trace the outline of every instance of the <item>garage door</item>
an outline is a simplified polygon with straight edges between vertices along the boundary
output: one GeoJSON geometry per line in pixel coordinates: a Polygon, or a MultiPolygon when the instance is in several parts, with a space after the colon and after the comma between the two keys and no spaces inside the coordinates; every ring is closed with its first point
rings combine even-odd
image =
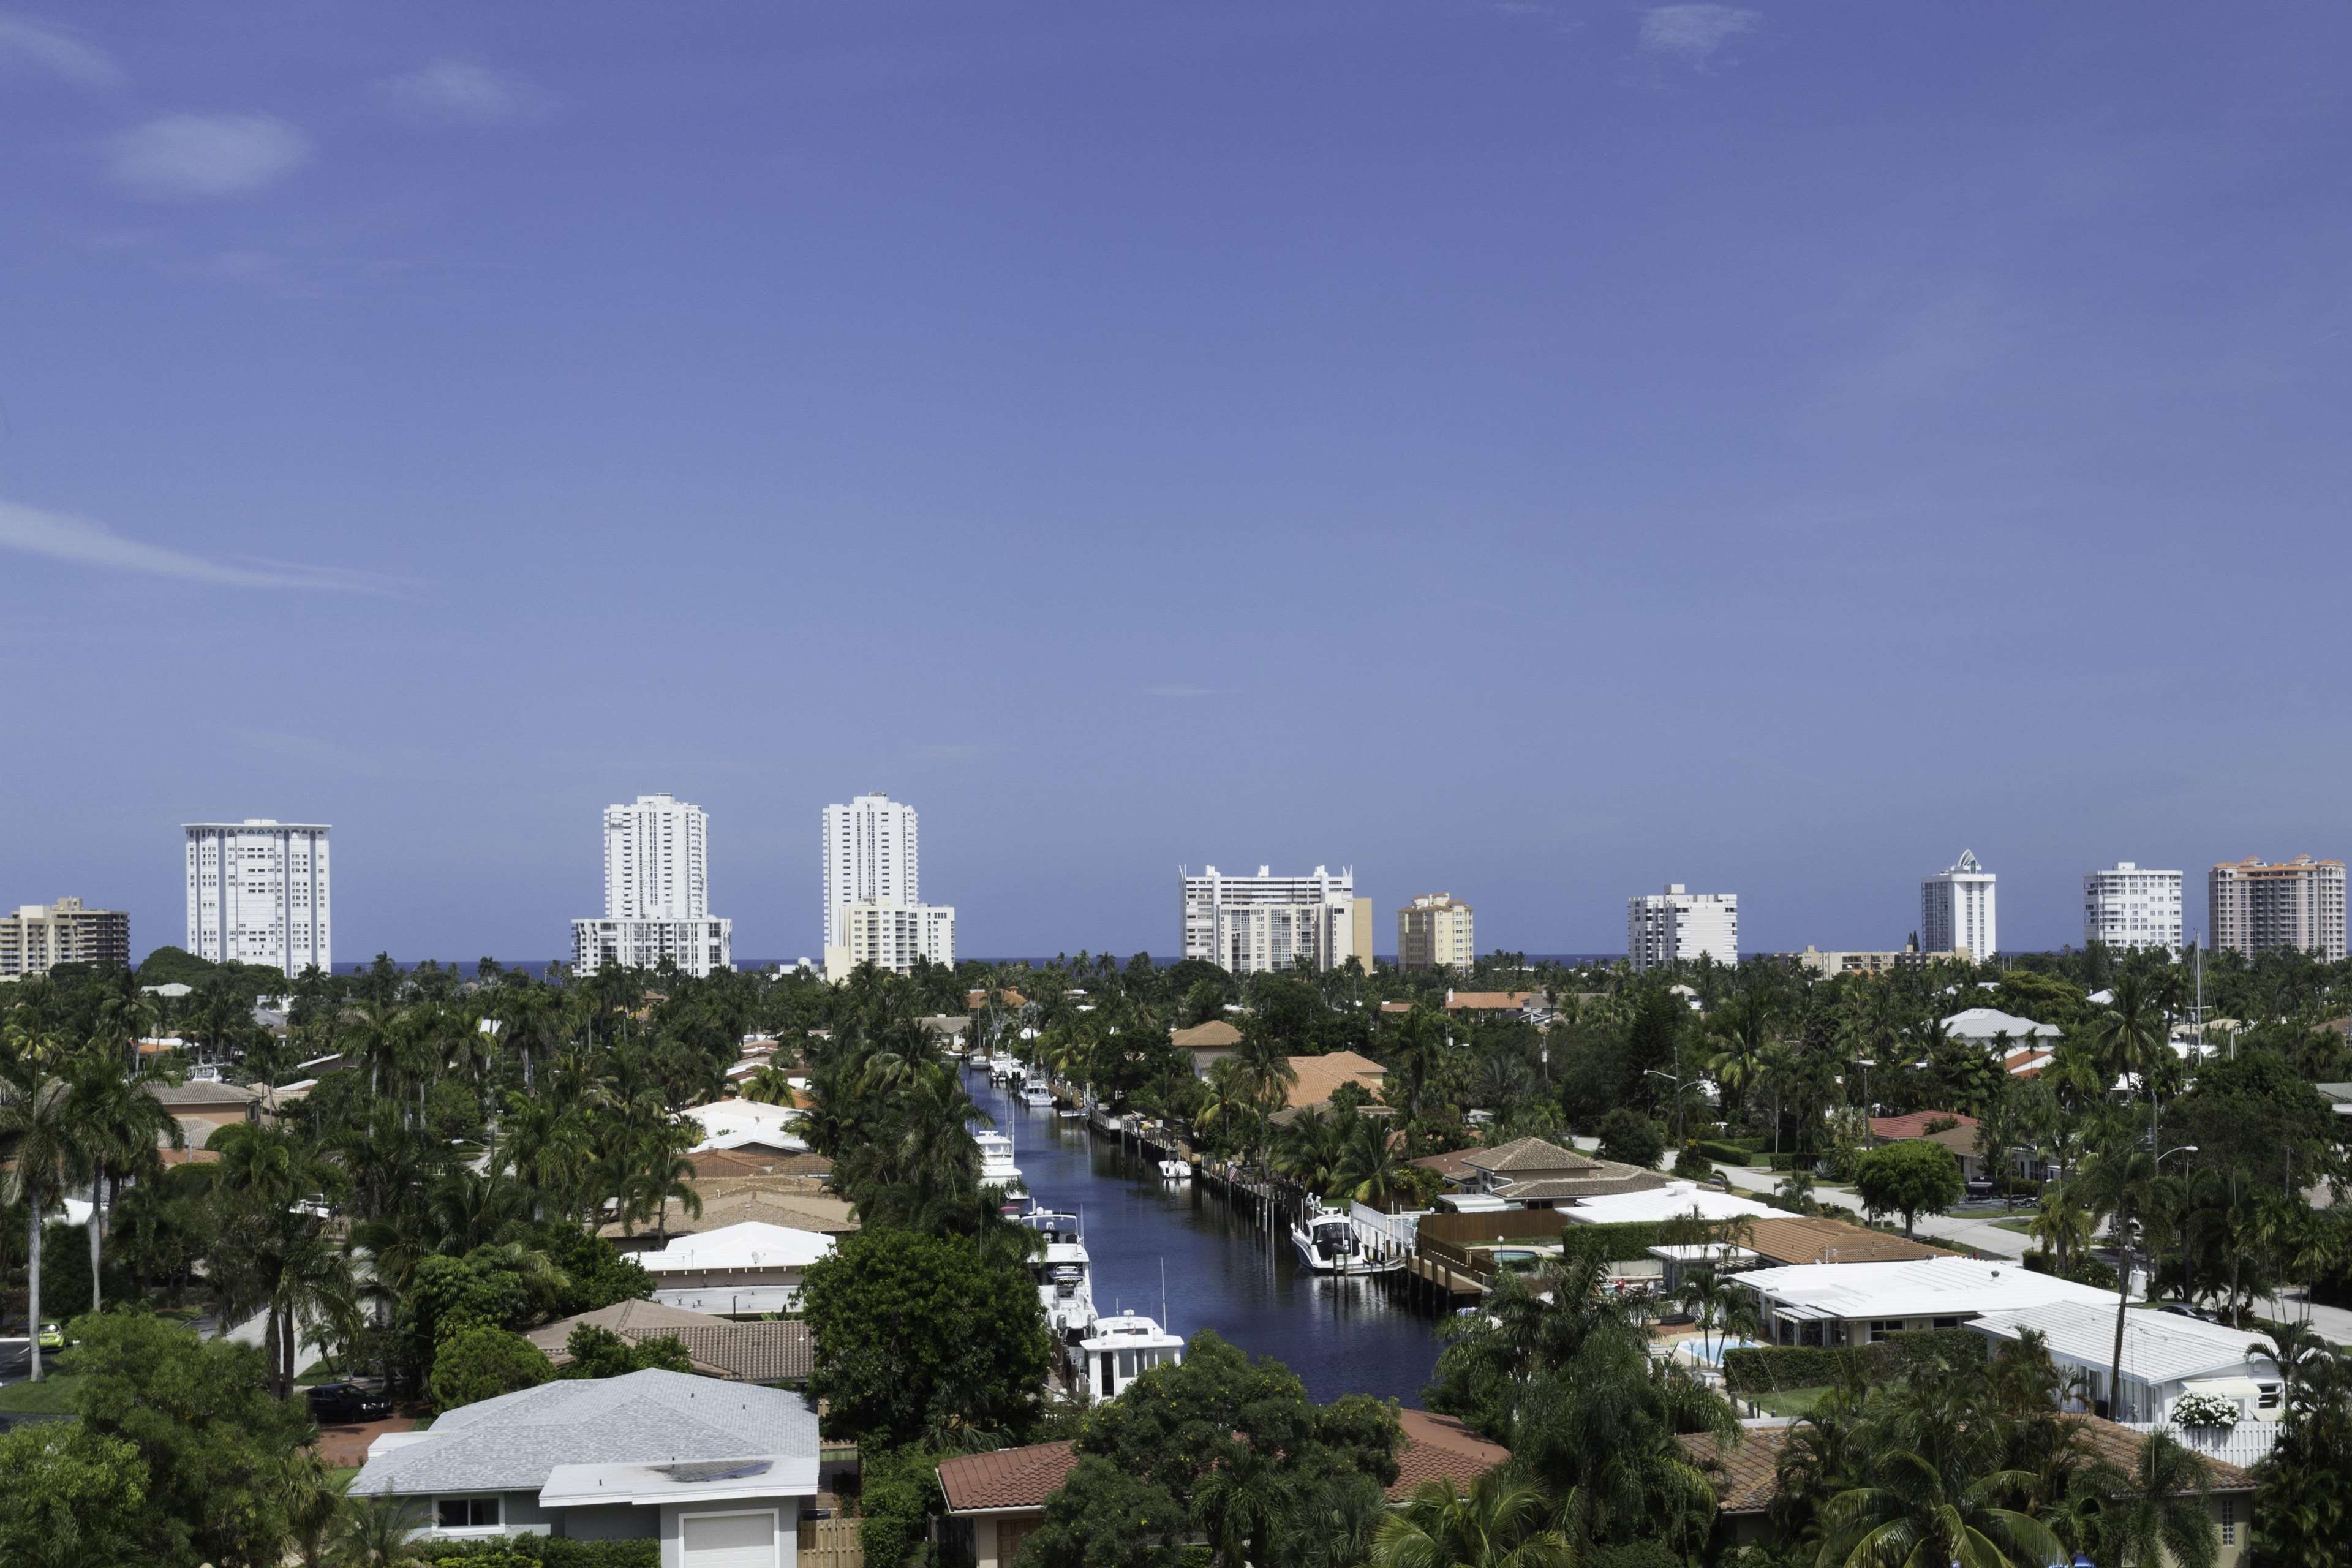
{"type": "Polygon", "coordinates": [[[681,1568],[777,1568],[777,1516],[772,1511],[751,1513],[686,1515],[681,1521],[681,1568]]]}

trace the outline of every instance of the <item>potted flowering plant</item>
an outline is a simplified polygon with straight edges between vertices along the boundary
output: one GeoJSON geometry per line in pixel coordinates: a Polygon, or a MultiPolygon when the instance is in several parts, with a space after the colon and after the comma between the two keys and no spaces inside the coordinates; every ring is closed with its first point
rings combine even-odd
{"type": "Polygon", "coordinates": [[[2204,1393],[2187,1393],[2175,1399],[2171,1413],[2173,1421],[2182,1427],[2196,1430],[2225,1432],[2234,1427],[2242,1417],[2236,1402],[2219,1394],[2204,1393]]]}

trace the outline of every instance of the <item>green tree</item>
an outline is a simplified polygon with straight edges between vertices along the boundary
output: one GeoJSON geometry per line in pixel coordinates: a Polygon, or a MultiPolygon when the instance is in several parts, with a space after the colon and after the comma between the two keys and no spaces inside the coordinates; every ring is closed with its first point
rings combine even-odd
{"type": "Polygon", "coordinates": [[[1655,1122],[1632,1108],[1621,1105],[1607,1113],[1599,1124],[1600,1153],[1602,1158],[1644,1168],[1654,1168],[1665,1151],[1665,1137],[1655,1122]]]}
{"type": "Polygon", "coordinates": [[[828,1433],[882,1447],[894,1447],[961,1428],[1023,1435],[1035,1416],[1053,1352],[1034,1282],[1019,1259],[992,1252],[972,1238],[873,1227],[842,1239],[835,1253],[808,1268],[802,1307],[817,1349],[808,1392],[826,1404],[828,1433]]]}
{"type": "Polygon", "coordinates": [[[145,1542],[140,1527],[147,1500],[147,1477],[137,1448],[122,1438],[95,1435],[76,1424],[46,1424],[19,1427],[0,1437],[0,1560],[16,1568],[90,1568],[94,1565],[135,1563],[145,1542]]]}
{"type": "Polygon", "coordinates": [[[690,1357],[679,1340],[671,1335],[632,1342],[594,1323],[576,1324],[567,1337],[565,1352],[569,1361],[556,1374],[561,1379],[597,1379],[618,1376],[646,1369],[689,1373],[695,1370],[690,1357]]]}
{"type": "Polygon", "coordinates": [[[1373,1568],[1573,1568],[1582,1556],[1566,1535],[1549,1524],[1552,1503],[1538,1488],[1506,1480],[1501,1471],[1490,1471],[1465,1495],[1449,1479],[1423,1482],[1402,1511],[1389,1516],[1379,1527],[1370,1560],[1373,1568]]]}
{"type": "MultiPolygon", "coordinates": [[[[41,1291],[42,1245],[45,1205],[61,1200],[71,1173],[83,1163],[82,1131],[75,1117],[68,1082],[48,1068],[44,1049],[25,1049],[0,1072],[0,1144],[12,1148],[11,1161],[0,1172],[0,1204],[25,1205],[28,1215],[28,1320],[37,1326],[42,1314],[41,1291]]],[[[42,1380],[44,1357],[36,1336],[28,1352],[31,1382],[42,1380]]]]}
{"type": "Polygon", "coordinates": [[[479,1324],[461,1329],[440,1342],[434,1358],[428,1390],[437,1410],[444,1412],[544,1383],[555,1376],[548,1357],[521,1335],[499,1328],[479,1324]]]}
{"type": "Polygon", "coordinates": [[[1958,1163],[1950,1151],[1933,1142],[1913,1140],[1880,1145],[1864,1152],[1855,1165],[1854,1185],[1870,1214],[1901,1213],[1906,1236],[1916,1236],[1916,1216],[1922,1212],[1939,1212],[1959,1200],[1963,1186],[1958,1163]]]}
{"type": "Polygon", "coordinates": [[[2212,1568],[2219,1552],[2218,1530],[2209,1512],[2210,1482],[2205,1462],[2164,1428],[2144,1438],[2130,1471],[2094,1471],[2087,1483],[2098,1499],[2090,1529],[2093,1559],[2104,1568],[2212,1568]]]}

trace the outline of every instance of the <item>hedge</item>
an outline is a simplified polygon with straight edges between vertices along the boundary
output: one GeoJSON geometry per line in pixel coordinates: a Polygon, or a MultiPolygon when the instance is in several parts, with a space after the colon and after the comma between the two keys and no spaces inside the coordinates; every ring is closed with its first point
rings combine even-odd
{"type": "Polygon", "coordinates": [[[1799,1162],[1802,1160],[1805,1169],[1811,1170],[1824,1156],[1821,1151],[1772,1153],[1763,1157],[1770,1169],[1777,1172],[1787,1172],[1798,1168],[1799,1162]]]}
{"type": "Polygon", "coordinates": [[[449,1564],[456,1568],[660,1568],[660,1542],[656,1539],[583,1541],[537,1534],[521,1534],[491,1541],[412,1542],[406,1550],[415,1559],[434,1564],[449,1564]]]}
{"type": "Polygon", "coordinates": [[[1866,1345],[1855,1347],[1785,1346],[1738,1347],[1727,1352],[1724,1358],[1725,1384],[1732,1394],[1748,1394],[1839,1384],[1851,1372],[1874,1384],[1894,1381],[1916,1362],[1931,1358],[1979,1365],[1988,1358],[1987,1340],[1966,1328],[1902,1331],[1866,1345]]]}
{"type": "Polygon", "coordinates": [[[1745,1167],[1752,1163],[1757,1157],[1755,1152],[1738,1144],[1715,1141],[1696,1141],[1691,1146],[1711,1160],[1720,1164],[1728,1164],[1745,1167]]]}
{"type": "MultiPolygon", "coordinates": [[[[2114,1267],[2095,1258],[2084,1257],[2076,1259],[2073,1268],[2063,1276],[2077,1283],[2105,1290],[2117,1290],[2120,1281],[2114,1267]]],[[[2053,1258],[2045,1251],[2037,1250],[2024,1255],[2022,1264],[2030,1271],[2049,1275],[2057,1275],[2053,1258]]]]}

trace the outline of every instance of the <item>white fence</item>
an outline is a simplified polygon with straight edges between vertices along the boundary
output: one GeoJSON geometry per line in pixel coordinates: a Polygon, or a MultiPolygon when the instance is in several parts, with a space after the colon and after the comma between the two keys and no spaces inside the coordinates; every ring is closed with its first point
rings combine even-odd
{"type": "MultiPolygon", "coordinates": [[[[2250,1467],[2267,1457],[2278,1438],[2280,1423],[2243,1418],[2233,1427],[2226,1430],[2206,1427],[2170,1426],[2171,1434],[2186,1447],[2202,1455],[2242,1468],[2250,1467]]],[[[2135,1433],[2150,1433],[2166,1426],[2164,1423],[2121,1423],[2135,1433]]]]}
{"type": "Polygon", "coordinates": [[[1363,1247],[1378,1256],[1391,1258],[1410,1256],[1414,1250],[1419,1219],[1429,1211],[1410,1211],[1391,1215],[1352,1200],[1349,1209],[1355,1232],[1363,1247]]]}

